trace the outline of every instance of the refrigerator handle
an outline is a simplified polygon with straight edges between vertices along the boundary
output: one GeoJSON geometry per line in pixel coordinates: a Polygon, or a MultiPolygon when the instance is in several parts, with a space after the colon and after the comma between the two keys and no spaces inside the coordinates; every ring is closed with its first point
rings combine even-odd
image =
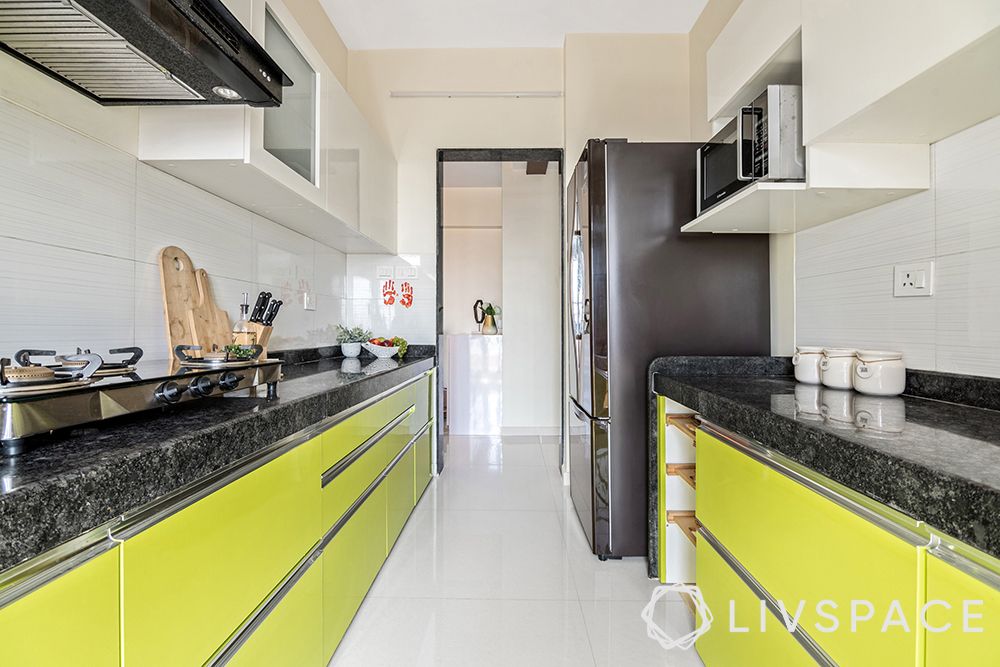
{"type": "Polygon", "coordinates": [[[591,301],[589,298],[585,298],[584,302],[583,315],[584,323],[585,325],[584,330],[584,334],[589,334],[591,331],[591,301]]]}

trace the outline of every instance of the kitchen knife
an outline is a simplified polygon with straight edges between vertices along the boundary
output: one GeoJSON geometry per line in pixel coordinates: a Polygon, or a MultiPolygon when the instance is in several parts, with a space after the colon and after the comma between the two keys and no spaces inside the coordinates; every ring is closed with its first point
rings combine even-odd
{"type": "Polygon", "coordinates": [[[270,292],[262,291],[259,295],[251,315],[248,321],[260,323],[265,313],[265,310],[272,296],[270,292]]]}
{"type": "Polygon", "coordinates": [[[263,326],[271,326],[278,313],[279,310],[283,303],[280,299],[272,301],[262,322],[263,326]]]}

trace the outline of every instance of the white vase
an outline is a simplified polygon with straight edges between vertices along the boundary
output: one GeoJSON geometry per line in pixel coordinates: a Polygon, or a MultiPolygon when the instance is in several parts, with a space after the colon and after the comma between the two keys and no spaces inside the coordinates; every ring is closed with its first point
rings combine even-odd
{"type": "Polygon", "coordinates": [[[359,356],[361,349],[361,342],[354,342],[352,343],[341,343],[341,351],[344,357],[349,358],[355,358],[359,356]]]}

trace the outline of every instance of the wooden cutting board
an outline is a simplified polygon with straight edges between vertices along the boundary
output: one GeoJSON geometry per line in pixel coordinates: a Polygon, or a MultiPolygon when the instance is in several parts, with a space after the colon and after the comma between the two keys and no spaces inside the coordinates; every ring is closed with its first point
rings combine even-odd
{"type": "Polygon", "coordinates": [[[231,326],[227,313],[215,304],[208,274],[204,269],[195,269],[189,256],[180,247],[168,246],[160,251],[160,272],[170,357],[173,358],[173,348],[178,345],[200,345],[206,351],[211,351],[214,345],[220,349],[231,342],[231,326]]]}

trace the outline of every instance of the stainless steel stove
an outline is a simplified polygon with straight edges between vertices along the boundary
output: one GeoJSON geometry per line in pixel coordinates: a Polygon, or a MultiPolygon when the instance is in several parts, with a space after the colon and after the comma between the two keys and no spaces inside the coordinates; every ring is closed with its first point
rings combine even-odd
{"type": "Polygon", "coordinates": [[[0,450],[4,456],[14,456],[30,448],[39,436],[56,430],[242,390],[250,390],[254,396],[258,387],[265,385],[267,400],[277,399],[277,384],[281,378],[281,360],[260,358],[261,347],[251,346],[228,352],[206,352],[197,347],[177,346],[174,360],[144,361],[142,350],[134,347],[113,349],[104,356],[80,349],[74,354],[61,355],[51,350],[21,350],[11,359],[0,359],[0,450]]]}

